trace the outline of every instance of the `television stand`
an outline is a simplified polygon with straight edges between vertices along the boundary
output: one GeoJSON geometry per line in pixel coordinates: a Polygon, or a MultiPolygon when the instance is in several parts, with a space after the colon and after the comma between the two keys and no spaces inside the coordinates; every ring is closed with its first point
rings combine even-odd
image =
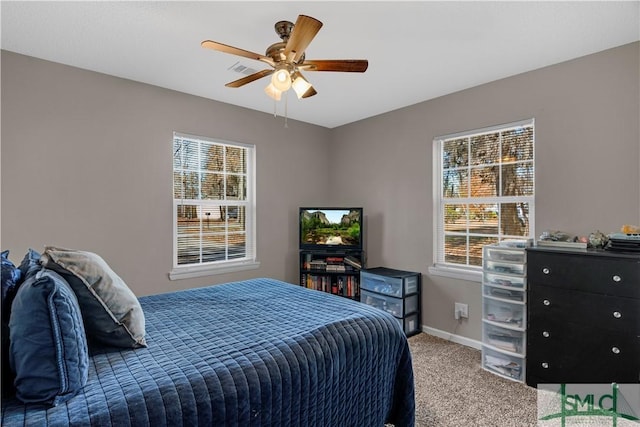
{"type": "Polygon", "coordinates": [[[352,249],[342,249],[336,248],[300,250],[299,258],[300,272],[300,285],[307,288],[330,293],[360,301],[360,271],[364,266],[364,251],[352,249]]]}

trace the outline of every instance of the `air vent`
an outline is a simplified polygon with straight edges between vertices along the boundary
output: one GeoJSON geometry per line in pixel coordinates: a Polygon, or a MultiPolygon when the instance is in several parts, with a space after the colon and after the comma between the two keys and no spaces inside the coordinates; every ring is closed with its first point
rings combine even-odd
{"type": "Polygon", "coordinates": [[[259,72],[256,69],[246,66],[242,64],[238,61],[230,67],[229,66],[228,70],[241,74],[245,75],[249,75],[259,72]]]}

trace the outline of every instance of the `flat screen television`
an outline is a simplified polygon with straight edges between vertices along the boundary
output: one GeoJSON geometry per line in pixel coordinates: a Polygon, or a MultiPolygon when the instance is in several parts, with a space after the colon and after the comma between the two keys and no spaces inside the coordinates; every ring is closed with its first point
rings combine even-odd
{"type": "Polygon", "coordinates": [[[359,207],[333,207],[329,208],[323,207],[299,207],[299,235],[300,249],[317,250],[363,250],[363,209],[359,207]]]}

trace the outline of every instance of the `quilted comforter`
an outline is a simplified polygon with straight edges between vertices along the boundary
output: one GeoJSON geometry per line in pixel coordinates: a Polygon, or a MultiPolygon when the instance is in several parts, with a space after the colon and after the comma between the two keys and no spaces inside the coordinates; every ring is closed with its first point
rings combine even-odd
{"type": "Polygon", "coordinates": [[[80,394],[64,404],[51,408],[23,404],[11,399],[2,401],[2,426],[197,426],[381,426],[387,423],[403,426],[414,426],[414,395],[413,374],[408,343],[397,321],[385,312],[354,301],[270,279],[250,280],[139,298],[145,314],[148,348],[131,350],[95,349],[90,358],[89,381],[80,394]]]}

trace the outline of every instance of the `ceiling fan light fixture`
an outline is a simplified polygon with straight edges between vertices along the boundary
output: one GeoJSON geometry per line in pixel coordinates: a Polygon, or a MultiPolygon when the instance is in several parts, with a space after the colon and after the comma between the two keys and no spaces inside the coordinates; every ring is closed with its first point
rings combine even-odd
{"type": "Polygon", "coordinates": [[[276,88],[273,84],[274,83],[271,83],[267,86],[266,86],[264,90],[267,95],[276,101],[278,101],[281,99],[282,91],[276,88]]]}
{"type": "Polygon", "coordinates": [[[290,73],[286,68],[280,68],[273,74],[271,82],[275,88],[283,92],[290,89],[292,83],[290,73]]]}
{"type": "Polygon", "coordinates": [[[291,85],[297,95],[298,99],[302,99],[303,95],[313,86],[298,72],[294,73],[294,77],[293,81],[291,85]]]}

